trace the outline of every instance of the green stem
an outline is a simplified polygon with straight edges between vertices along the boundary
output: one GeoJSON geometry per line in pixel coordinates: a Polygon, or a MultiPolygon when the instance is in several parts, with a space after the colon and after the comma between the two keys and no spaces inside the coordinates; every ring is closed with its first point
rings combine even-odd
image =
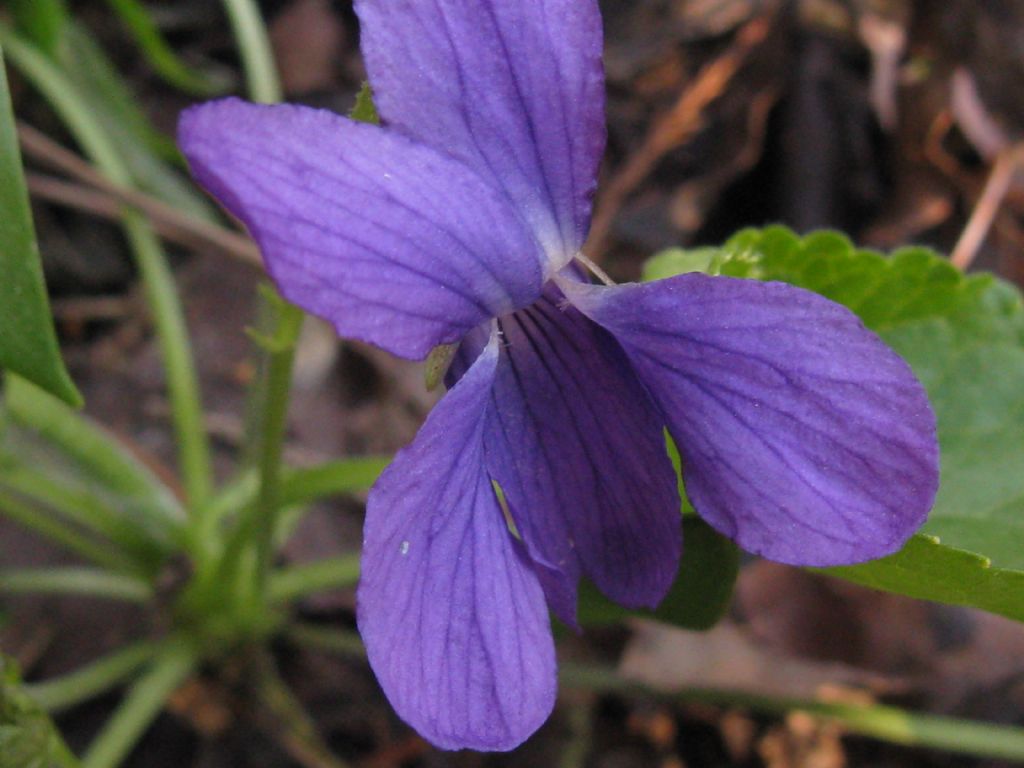
{"type": "Polygon", "coordinates": [[[186,495],[193,510],[204,504],[212,488],[211,460],[202,409],[198,378],[194,363],[186,324],[174,281],[161,244],[141,214],[127,211],[124,216],[124,225],[134,250],[145,288],[148,302],[155,319],[166,375],[179,452],[179,460],[186,495]]]}
{"type": "Polygon", "coordinates": [[[101,598],[144,604],[154,596],[149,585],[140,579],[99,569],[68,567],[58,568],[24,569],[0,571],[0,592],[15,594],[49,593],[68,594],[101,598]]]}
{"type": "MultiPolygon", "coordinates": [[[[268,601],[269,575],[278,520],[282,506],[282,457],[295,348],[304,318],[302,311],[271,293],[265,300],[267,309],[276,313],[275,327],[269,335],[253,334],[265,353],[261,378],[254,389],[253,396],[263,403],[255,429],[257,490],[255,499],[241,508],[240,519],[228,538],[224,551],[216,565],[216,583],[233,583],[241,569],[245,566],[247,552],[255,555],[255,577],[253,582],[257,599],[265,605],[268,601]]],[[[239,486],[244,491],[244,475],[239,486]]]]}
{"type": "Polygon", "coordinates": [[[100,695],[130,679],[138,669],[152,659],[159,647],[154,643],[140,642],[119,650],[66,675],[39,683],[25,685],[24,690],[40,707],[51,713],[72,707],[96,696],[100,695]]]}
{"type": "MultiPolygon", "coordinates": [[[[261,366],[264,386],[253,393],[253,400],[262,414],[257,432],[258,452],[259,495],[256,503],[240,524],[240,532],[252,531],[256,541],[256,589],[262,600],[266,601],[276,522],[280,507],[281,459],[295,348],[304,317],[301,310],[273,296],[262,294],[261,314],[275,313],[277,325],[272,346],[261,366]]],[[[257,4],[254,0],[224,0],[239,49],[251,99],[258,102],[274,103],[282,99],[282,91],[268,34],[257,4]]]]}
{"type": "Polygon", "coordinates": [[[560,669],[560,680],[565,685],[607,692],[640,692],[722,707],[731,707],[778,715],[800,711],[837,723],[849,732],[907,746],[933,749],[979,757],[1024,761],[1024,728],[915,713],[894,707],[871,704],[864,705],[785,697],[771,697],[742,691],[693,688],[662,694],[618,675],[614,670],[563,663],[560,669]]]}
{"type": "MultiPolygon", "coordinates": [[[[863,705],[786,697],[771,697],[738,690],[691,688],[666,693],[653,690],[640,683],[624,678],[612,669],[565,663],[560,665],[559,678],[564,686],[609,693],[637,693],[722,707],[736,708],[777,715],[800,711],[837,723],[851,733],[912,747],[933,749],[980,757],[1024,762],[1024,728],[915,713],[890,706],[870,704],[863,705]]],[[[334,652],[353,658],[365,658],[365,652],[357,633],[302,624],[297,624],[288,631],[288,637],[299,644],[334,652]]]]}
{"type": "Polygon", "coordinates": [[[239,49],[251,97],[254,101],[266,103],[276,103],[283,97],[270,41],[257,4],[252,0],[224,0],[227,11],[239,49]]]}
{"type": "MultiPolygon", "coordinates": [[[[199,508],[209,493],[212,483],[209,446],[203,423],[199,387],[183,312],[162,246],[143,217],[138,213],[125,211],[123,225],[133,251],[153,317],[164,363],[184,485],[192,509],[199,508]]],[[[110,181],[123,187],[135,187],[130,171],[105,130],[82,100],[76,87],[52,61],[0,24],[0,41],[19,70],[48,100],[87,154],[110,181]]]]}
{"type": "MultiPolygon", "coordinates": [[[[215,545],[221,544],[219,530],[231,515],[239,513],[255,502],[259,488],[259,478],[255,470],[250,470],[241,473],[219,489],[210,499],[201,513],[204,526],[201,530],[200,541],[210,552],[214,551],[215,545]]],[[[223,553],[218,549],[214,554],[215,559],[223,553]]]]}
{"type": "Polygon", "coordinates": [[[130,752],[142,735],[160,713],[168,699],[193,671],[198,663],[198,655],[188,642],[179,639],[168,641],[144,675],[140,677],[103,729],[90,746],[82,760],[82,768],[116,768],[130,752]]]}
{"type": "Polygon", "coordinates": [[[266,596],[268,587],[268,575],[273,556],[274,535],[280,504],[282,457],[295,351],[304,316],[301,310],[280,300],[277,331],[274,338],[274,348],[270,351],[266,373],[264,418],[261,431],[258,468],[260,481],[257,502],[250,508],[255,516],[253,525],[256,547],[256,582],[258,595],[266,596]]]}
{"type": "Polygon", "coordinates": [[[270,602],[277,604],[287,603],[319,591],[349,587],[355,584],[358,580],[360,569],[360,559],[358,555],[348,555],[294,566],[272,573],[269,588],[270,602]]]}

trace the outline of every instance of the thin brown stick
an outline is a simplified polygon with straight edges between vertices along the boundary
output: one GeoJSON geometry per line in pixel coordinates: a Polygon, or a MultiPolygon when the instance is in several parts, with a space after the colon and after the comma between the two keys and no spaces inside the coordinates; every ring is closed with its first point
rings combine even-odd
{"type": "Polygon", "coordinates": [[[1008,148],[998,154],[989,177],[966,225],[949,259],[953,265],[962,271],[966,271],[975,259],[1011,186],[1015,174],[1024,164],[1024,141],[1008,148]]]}
{"type": "Polygon", "coordinates": [[[117,206],[113,210],[119,216],[123,205],[137,209],[149,218],[158,232],[169,237],[176,233],[176,239],[190,246],[211,247],[253,265],[260,265],[262,261],[257,247],[248,237],[208,222],[198,220],[143,192],[112,183],[79,156],[63,147],[27,124],[19,123],[18,132],[22,149],[26,156],[52,169],[57,170],[81,182],[86,187],[77,187],[53,178],[36,175],[33,182],[39,195],[107,217],[112,216],[111,201],[117,206]],[[101,197],[95,194],[96,190],[105,194],[101,197]],[[90,188],[94,191],[92,195],[87,194],[90,188]]]}
{"type": "Polygon", "coordinates": [[[132,314],[135,302],[131,295],[120,295],[116,296],[84,296],[53,299],[51,306],[54,315],[58,320],[68,323],[78,323],[96,320],[119,320],[132,314]]]}
{"type": "Polygon", "coordinates": [[[721,94],[753,50],[766,38],[771,26],[771,16],[761,16],[747,22],[737,34],[734,42],[725,53],[703,67],[688,87],[684,89],[671,109],[655,121],[639,148],[607,184],[597,206],[589,239],[584,250],[597,262],[606,248],[612,222],[628,197],[643,181],[668,152],[686,143],[702,127],[706,107],[721,94]]]}
{"type": "MultiPolygon", "coordinates": [[[[25,176],[28,189],[35,198],[83,211],[106,219],[117,220],[123,215],[126,202],[98,189],[36,172],[27,172],[25,176]]],[[[218,240],[214,242],[191,226],[180,226],[181,222],[153,216],[150,211],[142,211],[158,235],[167,240],[197,250],[203,250],[212,247],[231,257],[242,260],[251,265],[259,264],[259,253],[254,244],[239,235],[237,242],[218,240]]],[[[225,230],[221,231],[226,234],[235,235],[225,230]]]]}

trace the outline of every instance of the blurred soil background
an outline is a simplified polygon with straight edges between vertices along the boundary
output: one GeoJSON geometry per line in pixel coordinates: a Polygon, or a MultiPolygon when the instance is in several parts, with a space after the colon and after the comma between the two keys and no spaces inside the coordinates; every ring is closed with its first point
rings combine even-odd
{"type": "MultiPolygon", "coordinates": [[[[839,227],[861,245],[884,249],[920,242],[951,254],[972,213],[992,221],[987,234],[960,243],[957,260],[1024,283],[1024,173],[1014,173],[1015,145],[1024,135],[1024,3],[1020,0],[801,0],[604,0],[609,140],[589,251],[618,279],[635,278],[645,257],[667,246],[717,244],[741,227],[782,221],[800,231],[839,227]]],[[[738,686],[763,694],[880,700],[938,714],[1024,724],[1024,627],[989,615],[883,595],[784,566],[753,561],[744,565],[728,619],[708,634],[689,633],[643,623],[562,637],[561,659],[619,665],[629,675],[663,686],[738,686]]],[[[364,662],[281,645],[276,658],[333,750],[359,768],[583,766],[594,768],[929,766],[998,765],[851,737],[804,716],[772,718],[645,695],[602,694],[565,686],[555,716],[529,743],[509,755],[436,753],[395,718],[364,662]]],[[[65,353],[91,413],[159,469],[171,465],[173,454],[158,354],[127,251],[116,225],[71,206],[37,198],[34,210],[65,353]]],[[[290,423],[288,457],[294,463],[395,450],[409,441],[435,398],[423,389],[421,369],[361,345],[337,341],[329,329],[310,322],[301,344],[290,423]]],[[[222,473],[229,472],[243,428],[243,387],[254,375],[252,351],[243,329],[253,321],[258,270],[217,253],[174,248],[173,257],[200,365],[205,403],[222,473]]],[[[136,768],[330,768],[283,727],[241,696],[229,676],[196,679],[182,689],[127,765],[136,768]]],[[[288,99],[347,112],[364,78],[357,21],[348,0],[268,0],[264,5],[288,99]]],[[[144,614],[109,603],[51,598],[4,600],[0,643],[35,680],[66,672],[135,636],[159,631],[144,614]]],[[[154,76],[104,2],[83,0],[70,5],[129,77],[140,104],[167,133],[189,100],[154,76]]],[[[238,72],[230,28],[214,0],[172,0],[149,4],[173,46],[189,62],[238,72]]],[[[298,562],[355,549],[360,541],[361,501],[324,504],[306,519],[287,551],[298,562]]],[[[5,522],[0,525],[0,562],[13,566],[53,562],[61,556],[5,522]]],[[[59,716],[70,746],[81,750],[118,699],[108,696],[59,716]]],[[[40,99],[12,73],[16,114],[67,146],[71,143],[40,99]]],[[[308,621],[354,627],[352,593],[339,593],[308,600],[300,609],[308,621]]]]}

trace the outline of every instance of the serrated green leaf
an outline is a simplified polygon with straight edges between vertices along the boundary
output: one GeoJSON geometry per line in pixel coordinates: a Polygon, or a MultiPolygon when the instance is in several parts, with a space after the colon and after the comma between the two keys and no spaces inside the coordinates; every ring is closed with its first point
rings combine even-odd
{"type": "Polygon", "coordinates": [[[937,537],[919,534],[911,539],[899,553],[862,565],[822,569],[824,573],[870,587],[918,598],[957,605],[977,607],[1018,620],[1024,620],[1024,610],[1021,605],[1024,594],[1024,572],[993,567],[989,558],[944,545],[937,537]]]}
{"type": "Polygon", "coordinates": [[[81,397],[70,378],[61,359],[49,307],[23,173],[14,119],[8,89],[2,54],[0,49],[0,212],[0,306],[3,314],[0,320],[0,367],[16,372],[76,407],[81,405],[81,397]]]}
{"type": "Polygon", "coordinates": [[[678,575],[668,593],[656,610],[628,610],[607,599],[587,580],[580,583],[578,607],[578,620],[581,626],[614,623],[631,616],[646,616],[687,629],[701,630],[711,628],[721,617],[729,605],[739,566],[739,551],[732,542],[719,534],[697,517],[685,516],[683,522],[683,554],[678,575]]]}
{"type": "MultiPolygon", "coordinates": [[[[890,257],[854,248],[843,235],[826,231],[801,238],[782,227],[742,231],[724,246],[717,261],[720,274],[786,282],[813,290],[849,307],[908,361],[927,389],[937,415],[942,456],[941,484],[935,506],[922,532],[898,554],[859,566],[826,569],[827,573],[882,589],[938,601],[974,606],[1024,621],[1024,310],[1019,290],[989,275],[964,276],[936,254],[922,247],[900,249],[890,257]]],[[[654,280],[691,269],[693,263],[669,252],[649,261],[646,277],[654,280]]]]}

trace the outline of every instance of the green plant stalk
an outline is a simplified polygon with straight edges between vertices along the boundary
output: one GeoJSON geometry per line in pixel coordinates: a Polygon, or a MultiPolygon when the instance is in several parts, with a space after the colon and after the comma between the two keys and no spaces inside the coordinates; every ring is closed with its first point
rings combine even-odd
{"type": "Polygon", "coordinates": [[[107,543],[86,535],[60,521],[54,520],[47,513],[0,489],[0,514],[27,529],[48,539],[87,560],[112,571],[123,571],[134,572],[136,567],[133,562],[107,543]]]}
{"type": "Polygon", "coordinates": [[[210,452],[202,410],[198,380],[183,312],[172,275],[160,242],[142,215],[133,211],[124,213],[124,226],[133,247],[145,288],[148,303],[155,317],[167,381],[178,446],[182,477],[190,507],[195,510],[204,504],[212,490],[212,478],[210,452]]]}
{"type": "MultiPolygon", "coordinates": [[[[226,584],[238,584],[238,573],[252,564],[253,578],[248,582],[253,588],[255,598],[265,607],[269,601],[269,573],[281,508],[282,458],[295,349],[304,319],[302,311],[275,296],[264,299],[267,310],[276,314],[276,322],[271,335],[253,334],[265,354],[261,377],[253,391],[253,397],[263,404],[254,431],[257,485],[255,500],[250,501],[241,494],[238,498],[242,504],[238,522],[228,536],[226,546],[215,567],[215,578],[209,582],[211,589],[226,584]]],[[[244,475],[238,485],[240,494],[244,493],[246,484],[244,475]]]]}
{"type": "Polygon", "coordinates": [[[285,604],[313,593],[326,590],[350,587],[358,581],[360,570],[360,559],[358,555],[349,555],[334,558],[330,558],[294,566],[274,572],[270,577],[269,596],[273,604],[285,604]]]}
{"type": "Polygon", "coordinates": [[[48,568],[0,570],[0,593],[17,594],[47,593],[70,594],[144,604],[153,597],[153,591],[147,583],[137,578],[99,569],[67,567],[63,568],[48,568]]]}
{"type": "MultiPolygon", "coordinates": [[[[661,692],[625,678],[612,669],[563,662],[559,670],[560,683],[566,686],[601,692],[636,693],[715,706],[742,709],[776,715],[799,711],[836,723],[852,733],[898,744],[987,758],[1024,761],[1024,728],[915,713],[894,707],[872,704],[863,705],[786,697],[771,697],[738,690],[690,688],[669,692],[661,692]]],[[[365,658],[365,649],[356,633],[297,623],[288,632],[288,637],[296,643],[337,653],[354,658],[365,658]]]]}
{"type": "Polygon", "coordinates": [[[151,660],[160,648],[158,644],[150,642],[139,642],[114,652],[66,675],[46,681],[24,685],[25,692],[44,710],[53,713],[72,707],[97,696],[127,681],[144,665],[151,660]]]}
{"type": "Polygon", "coordinates": [[[281,300],[279,307],[278,326],[275,335],[275,348],[270,351],[266,374],[264,413],[261,432],[258,468],[260,481],[257,502],[250,509],[255,516],[251,528],[254,532],[256,551],[256,590],[265,602],[269,585],[269,572],[273,557],[274,537],[280,505],[283,447],[296,344],[303,324],[304,314],[297,308],[281,300]]]}
{"type": "MultiPolygon", "coordinates": [[[[252,457],[257,465],[260,478],[259,500],[255,508],[256,514],[261,516],[258,526],[257,587],[262,592],[266,592],[267,572],[280,494],[280,450],[275,451],[273,433],[277,416],[272,417],[271,412],[287,404],[294,348],[264,355],[258,366],[261,384],[251,392],[247,406],[247,447],[243,459],[252,457]],[[274,468],[268,464],[272,461],[278,462],[274,468]],[[284,382],[285,390],[277,389],[284,382]]],[[[257,3],[253,0],[223,0],[239,51],[250,97],[253,101],[271,104],[281,101],[283,94],[268,33],[257,3]]],[[[282,312],[293,313],[292,320],[297,326],[296,335],[301,324],[301,311],[290,306],[283,310],[276,306],[277,302],[261,292],[258,312],[260,332],[276,317],[278,323],[282,323],[282,312]]],[[[241,531],[251,528],[250,521],[242,519],[241,531]]],[[[279,413],[280,421],[283,429],[283,413],[279,413]]],[[[251,463],[244,459],[243,467],[251,463]]]]}
{"type": "Polygon", "coordinates": [[[256,102],[275,103],[282,99],[282,91],[272,51],[270,40],[257,3],[252,0],[224,0],[224,4],[232,26],[234,35],[237,42],[251,98],[256,102]]]}
{"type": "Polygon", "coordinates": [[[1024,728],[992,724],[916,713],[890,706],[871,704],[862,705],[806,699],[764,696],[742,691],[694,688],[663,694],[621,677],[614,670],[573,664],[561,664],[559,679],[565,685],[607,692],[640,692],[716,706],[736,708],[781,715],[795,711],[804,712],[838,724],[851,733],[908,746],[933,749],[974,756],[1019,761],[1024,760],[1024,728]]]}
{"type": "MultiPolygon", "coordinates": [[[[249,388],[244,406],[243,427],[243,438],[238,460],[238,482],[246,475],[251,475],[258,480],[257,473],[259,458],[259,436],[267,393],[264,390],[269,362],[269,356],[262,348],[255,357],[253,381],[255,385],[249,388]]],[[[258,291],[256,313],[252,326],[253,333],[268,336],[272,334],[276,320],[276,308],[264,293],[269,288],[262,285],[258,291]]],[[[243,509],[242,504],[235,509],[243,509]]]]}
{"type": "Polygon", "coordinates": [[[254,468],[238,474],[222,487],[211,497],[206,506],[200,513],[203,523],[199,543],[206,547],[208,556],[219,557],[221,553],[215,550],[223,544],[219,530],[232,515],[236,515],[255,502],[259,488],[259,478],[254,468]]]}
{"type": "MultiPolygon", "coordinates": [[[[166,375],[183,479],[189,503],[193,509],[200,508],[213,485],[208,440],[204,427],[198,381],[183,312],[161,244],[144,218],[136,212],[125,211],[123,225],[136,260],[159,339],[166,375]]],[[[109,180],[123,187],[135,187],[130,173],[100,124],[80,98],[77,89],[54,63],[31,45],[21,40],[0,23],[0,42],[7,50],[9,57],[22,73],[49,101],[86,153],[109,180]]]]}
{"type": "Polygon", "coordinates": [[[163,709],[167,700],[182,683],[192,674],[199,660],[198,652],[183,638],[170,638],[162,648],[147,671],[140,677],[91,745],[82,760],[82,768],[116,768],[131,751],[139,739],[163,709]]]}

